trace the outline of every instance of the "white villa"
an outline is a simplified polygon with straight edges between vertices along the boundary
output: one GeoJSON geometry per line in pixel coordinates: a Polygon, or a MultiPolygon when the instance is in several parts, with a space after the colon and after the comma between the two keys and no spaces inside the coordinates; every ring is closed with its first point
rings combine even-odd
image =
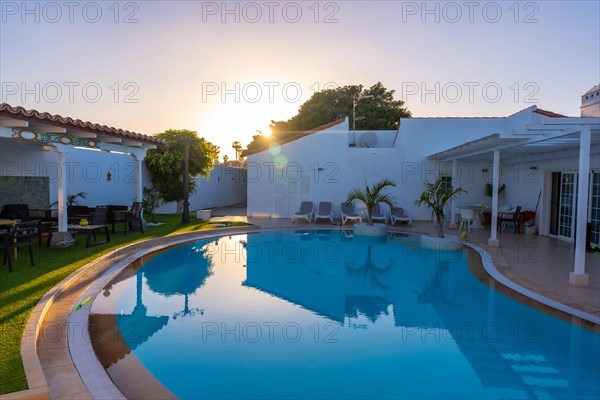
{"type": "MultiPolygon", "coordinates": [[[[595,86],[582,96],[581,117],[569,117],[540,109],[533,106],[506,117],[476,118],[417,118],[401,119],[399,131],[353,131],[349,129],[348,119],[344,118],[269,146],[244,152],[248,159],[248,217],[290,218],[298,209],[301,201],[310,200],[317,204],[321,201],[333,202],[335,216],[339,217],[340,206],[351,189],[374,183],[384,178],[390,178],[398,185],[391,190],[399,207],[404,207],[413,220],[431,220],[430,210],[414,205],[426,183],[445,176],[449,185],[467,190],[448,212],[452,221],[456,221],[459,207],[463,205],[484,205],[492,211],[491,245],[497,245],[496,220],[498,207],[504,205],[521,206],[523,211],[536,211],[536,224],[540,233],[569,241],[585,237],[587,225],[591,224],[591,243],[600,245],[600,86],[595,86]],[[506,187],[501,194],[492,198],[484,196],[486,183],[506,187]],[[578,208],[588,212],[577,214],[578,208]]],[[[574,273],[570,283],[587,286],[583,263],[585,244],[581,239],[577,245],[574,273]]]]}

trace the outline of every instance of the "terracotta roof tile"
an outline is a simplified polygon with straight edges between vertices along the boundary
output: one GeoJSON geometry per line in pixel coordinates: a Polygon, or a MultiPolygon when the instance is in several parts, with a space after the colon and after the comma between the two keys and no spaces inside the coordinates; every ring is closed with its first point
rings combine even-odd
{"type": "MultiPolygon", "coordinates": [[[[346,120],[346,117],[344,117],[318,127],[311,130],[302,132],[293,136],[277,141],[278,144],[281,145],[294,141],[306,136],[319,132],[340,124],[346,120]]],[[[268,149],[268,145],[264,145],[266,146],[261,146],[254,149],[246,150],[242,152],[242,156],[244,157],[258,153],[264,151],[268,149]]]]}
{"type": "Polygon", "coordinates": [[[93,133],[100,133],[118,137],[131,138],[136,140],[161,146],[166,145],[166,141],[155,137],[125,130],[71,118],[72,117],[65,117],[35,110],[27,110],[20,106],[14,107],[6,103],[0,103],[0,116],[8,117],[25,120],[34,120],[41,123],[65,128],[85,131],[93,133]]]}
{"type": "Polygon", "coordinates": [[[538,108],[532,112],[548,117],[555,118],[568,118],[567,116],[549,111],[538,108]]]}

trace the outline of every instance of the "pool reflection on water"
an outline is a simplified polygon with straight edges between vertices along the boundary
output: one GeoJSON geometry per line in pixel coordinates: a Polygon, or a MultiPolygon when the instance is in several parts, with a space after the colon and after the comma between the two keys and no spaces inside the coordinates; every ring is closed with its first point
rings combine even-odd
{"type": "Polygon", "coordinates": [[[522,304],[480,283],[469,270],[466,253],[421,250],[416,236],[393,235],[384,241],[358,239],[345,231],[281,231],[223,237],[180,246],[154,256],[138,269],[126,268],[94,302],[90,319],[99,339],[92,341],[101,361],[114,381],[124,382],[124,368],[115,368],[133,355],[164,386],[179,398],[453,398],[577,399],[600,397],[600,336],[522,304]]]}

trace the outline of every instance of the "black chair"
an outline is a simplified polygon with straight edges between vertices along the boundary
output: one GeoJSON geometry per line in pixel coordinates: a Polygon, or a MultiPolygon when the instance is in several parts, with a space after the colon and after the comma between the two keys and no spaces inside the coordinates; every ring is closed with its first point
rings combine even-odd
{"type": "Polygon", "coordinates": [[[38,234],[39,221],[33,220],[35,221],[29,221],[16,224],[15,229],[15,236],[14,247],[18,249],[27,246],[29,251],[31,265],[34,266],[34,261],[32,245],[34,236],[38,234]]]}
{"type": "Polygon", "coordinates": [[[128,211],[129,206],[125,205],[108,205],[107,208],[108,208],[107,217],[107,224],[111,224],[113,227],[113,234],[114,232],[114,225],[115,221],[114,220],[114,216],[116,211],[128,211]]]}
{"type": "Polygon", "coordinates": [[[123,231],[125,236],[126,234],[128,226],[131,231],[133,230],[132,223],[135,222],[139,225],[142,235],[144,232],[144,228],[142,218],[142,202],[133,202],[131,210],[127,211],[115,211],[113,214],[113,221],[112,226],[113,234],[115,231],[115,223],[123,222],[124,226],[123,231]]]}
{"type": "Polygon", "coordinates": [[[501,233],[506,223],[511,223],[514,225],[515,233],[520,234],[520,216],[521,206],[517,206],[514,212],[505,214],[498,218],[498,226],[501,233]]]}
{"type": "Polygon", "coordinates": [[[2,225],[0,228],[0,249],[3,249],[3,265],[5,265],[8,260],[9,272],[12,272],[12,265],[11,250],[13,249],[14,237],[14,226],[10,225],[2,225]]]}
{"type": "Polygon", "coordinates": [[[27,204],[7,204],[2,207],[2,210],[0,214],[0,218],[3,218],[17,220],[22,220],[24,221],[28,219],[29,215],[29,209],[27,204]]]}
{"type": "Polygon", "coordinates": [[[100,206],[96,206],[92,218],[92,225],[106,225],[107,223],[108,206],[104,205],[100,206]]]}
{"type": "Polygon", "coordinates": [[[82,219],[92,218],[91,217],[93,213],[94,209],[86,206],[72,205],[67,207],[67,216],[69,223],[78,223],[82,219]]]}

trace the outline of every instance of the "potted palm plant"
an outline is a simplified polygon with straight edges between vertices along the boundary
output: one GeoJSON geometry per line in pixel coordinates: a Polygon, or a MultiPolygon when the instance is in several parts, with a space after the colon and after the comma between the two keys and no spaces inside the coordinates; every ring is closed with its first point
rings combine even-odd
{"type": "Polygon", "coordinates": [[[388,193],[384,194],[383,192],[386,187],[391,186],[397,186],[394,182],[386,178],[370,186],[369,186],[365,179],[365,190],[355,189],[348,193],[346,202],[351,202],[355,200],[363,201],[367,209],[367,223],[359,224],[354,224],[354,234],[364,236],[383,236],[387,235],[387,225],[383,224],[373,223],[373,210],[377,204],[384,203],[391,207],[393,206],[393,196],[388,193]]]}
{"type": "Polygon", "coordinates": [[[467,192],[461,188],[448,188],[442,178],[432,183],[427,182],[425,185],[425,190],[421,195],[419,200],[415,201],[416,206],[426,205],[431,210],[432,218],[436,220],[437,224],[438,233],[436,237],[423,235],[421,241],[422,247],[430,249],[443,250],[460,250],[462,247],[462,241],[459,236],[447,235],[444,234],[444,224],[445,222],[444,209],[450,200],[455,200],[460,193],[467,192]]]}

